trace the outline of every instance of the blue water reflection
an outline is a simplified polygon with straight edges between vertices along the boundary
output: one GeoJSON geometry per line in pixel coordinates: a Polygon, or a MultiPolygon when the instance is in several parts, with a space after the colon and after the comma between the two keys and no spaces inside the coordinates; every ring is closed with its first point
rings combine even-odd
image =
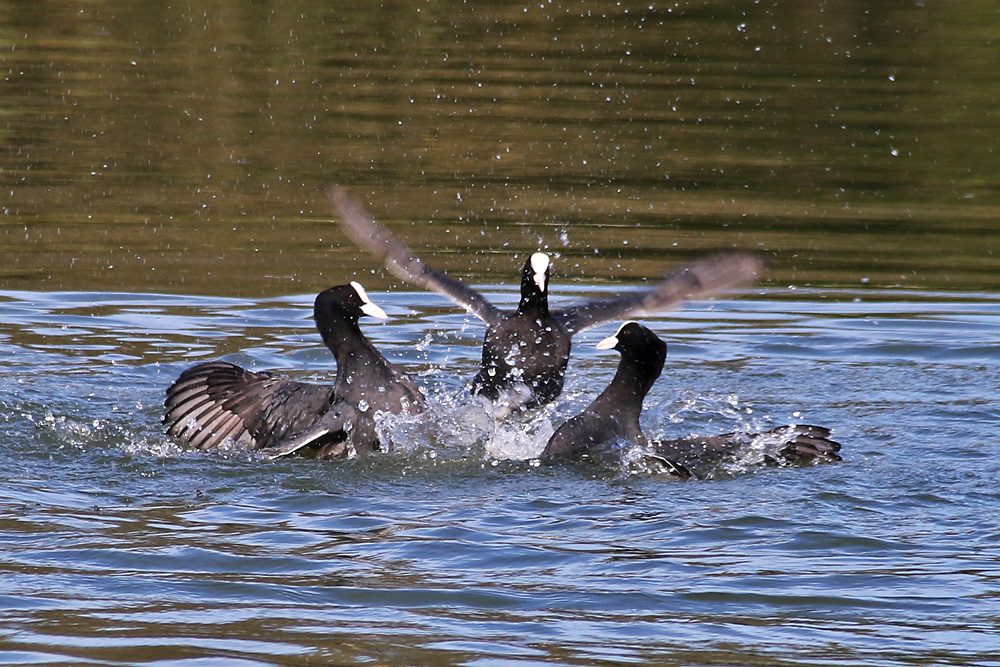
{"type": "MultiPolygon", "coordinates": [[[[0,656],[8,664],[126,656],[131,663],[179,664],[191,656],[218,655],[221,664],[301,664],[310,660],[514,664],[561,660],[582,664],[781,661],[821,664],[988,663],[999,647],[994,635],[998,586],[995,465],[996,437],[1000,300],[972,295],[848,291],[831,294],[763,290],[702,304],[647,321],[670,345],[666,371],[648,399],[643,428],[656,438],[807,420],[833,426],[846,456],[840,464],[795,468],[730,467],[713,480],[680,483],[626,468],[533,465],[547,429],[580,408],[611,376],[617,360],[590,348],[605,332],[587,332],[576,343],[566,395],[552,409],[492,437],[466,424],[465,386],[477,366],[481,327],[432,295],[400,292],[372,294],[393,319],[364,329],[389,357],[412,370],[436,404],[439,432],[396,430],[391,452],[333,464],[293,458],[269,462],[238,452],[194,453],[165,437],[159,423],[164,386],[192,360],[221,356],[243,364],[321,380],[335,368],[312,328],[310,295],[254,300],[122,294],[6,292],[0,295],[0,420],[4,425],[0,503],[0,614],[5,640],[0,656]]],[[[569,289],[561,297],[570,301],[610,291],[569,289]]],[[[514,300],[513,292],[491,290],[497,304],[514,300]]]]}

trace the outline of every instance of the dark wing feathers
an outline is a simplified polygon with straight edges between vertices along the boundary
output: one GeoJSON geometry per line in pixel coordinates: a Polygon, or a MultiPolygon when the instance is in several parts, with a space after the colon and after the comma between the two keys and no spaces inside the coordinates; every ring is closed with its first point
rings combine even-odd
{"type": "MultiPolygon", "coordinates": [[[[571,335],[604,322],[623,319],[629,316],[662,312],[690,299],[703,298],[757,279],[762,270],[761,260],[750,253],[730,252],[703,259],[670,275],[652,289],[637,291],[618,298],[591,302],[553,313],[554,317],[571,335]]],[[[341,227],[360,246],[380,258],[394,275],[413,284],[439,293],[490,325],[503,318],[503,312],[491,304],[480,294],[463,283],[429,267],[407,246],[387,229],[380,225],[339,187],[332,187],[329,192],[331,203],[340,216],[341,227]]]]}
{"type": "Polygon", "coordinates": [[[196,396],[185,403],[176,405],[173,409],[168,412],[165,421],[173,421],[168,432],[182,439],[189,440],[200,428],[199,421],[205,421],[206,414],[211,415],[212,410],[216,407],[207,396],[196,396]]]}
{"type": "MultiPolygon", "coordinates": [[[[238,415],[231,413],[223,413],[223,417],[213,429],[217,435],[216,436],[221,442],[231,438],[235,442],[239,442],[246,437],[247,433],[242,419],[238,415]]],[[[198,445],[199,449],[205,447],[198,445]]]]}
{"type": "MultiPolygon", "coordinates": [[[[330,410],[325,413],[319,421],[304,430],[283,438],[262,450],[263,454],[269,458],[277,458],[294,452],[304,447],[327,439],[328,435],[346,431],[357,422],[357,410],[340,400],[332,405],[330,410]]],[[[356,434],[350,433],[349,437],[354,440],[356,434]]],[[[336,440],[333,444],[340,444],[336,440]]]]}
{"type": "MultiPolygon", "coordinates": [[[[220,444],[230,437],[237,440],[246,430],[239,415],[225,411],[220,401],[218,388],[222,379],[232,382],[238,379],[238,375],[232,372],[233,366],[219,361],[206,364],[199,364],[185,371],[167,391],[165,422],[169,424],[168,433],[186,441],[198,448],[210,448],[220,444]],[[238,432],[243,425],[243,432],[238,432]]],[[[221,382],[224,387],[226,382],[221,382]]]]}
{"type": "Polygon", "coordinates": [[[205,449],[213,447],[226,440],[233,431],[242,426],[238,417],[221,409],[217,406],[213,406],[211,411],[198,420],[200,428],[194,429],[189,441],[191,445],[199,449],[205,449]]]}
{"type": "Polygon", "coordinates": [[[779,451],[779,455],[786,461],[794,463],[816,459],[824,459],[838,461],[843,460],[838,453],[841,448],[841,444],[830,439],[831,431],[822,427],[805,426],[803,430],[795,430],[795,438],[790,438],[785,446],[779,451]]]}
{"type": "MultiPolygon", "coordinates": [[[[833,432],[829,428],[812,425],[796,425],[789,427],[784,427],[791,429],[796,434],[800,436],[805,436],[810,438],[823,439],[829,439],[833,432]]],[[[836,451],[840,449],[839,443],[831,443],[836,445],[836,451]]]]}
{"type": "Polygon", "coordinates": [[[359,246],[367,250],[383,261],[388,269],[399,278],[423,288],[437,292],[465,309],[488,324],[493,324],[502,318],[503,312],[491,304],[479,293],[463,283],[429,267],[404,243],[384,227],[375,222],[365,210],[339,187],[332,187],[329,192],[330,201],[339,214],[341,227],[359,246]]]}
{"type": "Polygon", "coordinates": [[[554,312],[553,317],[563,325],[571,335],[606,322],[626,319],[631,316],[657,313],[677,306],[685,300],[704,298],[734,287],[756,280],[763,268],[761,260],[753,254],[739,252],[720,253],[700,260],[669,275],[652,289],[640,290],[615,298],[590,302],[554,312]]]}
{"type": "Polygon", "coordinates": [[[228,439],[235,441],[250,441],[257,447],[267,447],[311,425],[329,404],[332,391],[331,387],[294,381],[272,373],[248,371],[227,362],[216,361],[199,364],[188,369],[167,390],[165,423],[169,424],[168,433],[202,449],[217,447],[228,439]]]}
{"type": "Polygon", "coordinates": [[[688,463],[713,463],[736,456],[747,447],[756,441],[764,445],[767,451],[766,459],[775,463],[799,463],[817,460],[838,461],[842,459],[837,452],[842,448],[839,443],[831,439],[831,432],[828,428],[810,425],[791,425],[778,427],[757,433],[729,433],[712,436],[683,438],[655,443],[656,453],[673,461],[688,463]]]}
{"type": "Polygon", "coordinates": [[[646,454],[646,461],[661,472],[678,478],[684,480],[692,479],[694,477],[693,473],[684,466],[678,463],[657,454],[646,454]]]}

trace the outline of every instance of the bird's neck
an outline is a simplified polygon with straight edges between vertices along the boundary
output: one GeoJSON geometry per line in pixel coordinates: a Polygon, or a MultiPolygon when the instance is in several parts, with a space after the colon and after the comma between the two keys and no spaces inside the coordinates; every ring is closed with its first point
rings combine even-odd
{"type": "Polygon", "coordinates": [[[549,312],[547,297],[545,293],[536,292],[523,293],[516,311],[520,313],[530,314],[536,316],[548,316],[549,312]]]}
{"type": "Polygon", "coordinates": [[[343,369],[363,364],[367,351],[371,346],[360,330],[356,323],[347,321],[339,321],[325,324],[319,327],[322,339],[337,361],[338,373],[343,369]]]}
{"type": "Polygon", "coordinates": [[[621,409],[640,411],[644,399],[660,374],[660,370],[656,369],[653,364],[643,364],[633,359],[623,356],[620,362],[615,377],[604,392],[622,402],[621,409]]]}

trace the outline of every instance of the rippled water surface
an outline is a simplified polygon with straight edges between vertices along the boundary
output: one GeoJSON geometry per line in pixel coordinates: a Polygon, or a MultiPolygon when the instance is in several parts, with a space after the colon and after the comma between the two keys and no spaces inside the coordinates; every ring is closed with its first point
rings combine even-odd
{"type": "MultiPolygon", "coordinates": [[[[844,462],[796,468],[731,465],[705,481],[677,482],[626,466],[538,465],[531,462],[551,428],[583,406],[612,376],[617,356],[591,349],[607,326],[578,337],[566,394],[551,410],[493,433],[475,420],[464,390],[477,362],[481,326],[429,294],[398,292],[373,294],[393,319],[364,328],[390,358],[415,373],[436,407],[423,431],[382,423],[391,451],[341,463],[289,458],[267,463],[245,452],[193,453],[161,433],[163,388],[189,363],[214,356],[315,380],[330,376],[335,366],[311,326],[311,295],[255,300],[120,293],[10,292],[0,293],[0,568],[0,663],[11,664],[295,665],[300,664],[764,664],[871,665],[996,663],[1000,582],[997,473],[1000,301],[978,295],[865,291],[759,290],[646,321],[670,344],[666,370],[647,400],[643,426],[653,438],[808,421],[831,426],[844,446],[844,462]]],[[[564,302],[611,293],[560,288],[564,302]]],[[[514,291],[493,287],[490,298],[511,305],[514,291]]]]}

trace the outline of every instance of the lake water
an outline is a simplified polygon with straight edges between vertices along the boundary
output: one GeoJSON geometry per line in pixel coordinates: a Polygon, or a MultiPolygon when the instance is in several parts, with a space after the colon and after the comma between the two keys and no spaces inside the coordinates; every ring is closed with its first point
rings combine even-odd
{"type": "Polygon", "coordinates": [[[0,664],[207,666],[336,664],[425,665],[1000,665],[1000,493],[997,488],[1000,367],[1000,117],[999,16],[993,3],[748,2],[398,3],[221,0],[208,6],[0,2],[0,475],[0,664]],[[465,393],[479,360],[482,326],[435,295],[410,291],[350,244],[331,221],[321,188],[339,182],[436,266],[479,286],[499,305],[516,303],[516,277],[527,254],[544,248],[554,255],[553,294],[557,304],[609,296],[651,281],[672,266],[717,248],[753,248],[768,260],[761,284],[643,321],[669,343],[667,366],[647,400],[642,426],[653,439],[809,422],[829,426],[844,447],[842,463],[778,468],[738,460],[695,482],[675,482],[633,465],[538,465],[533,461],[551,430],[588,403],[613,375],[618,355],[592,349],[615,323],[576,338],[565,395],[547,410],[493,430],[465,393]],[[313,296],[321,289],[356,278],[392,318],[362,326],[386,355],[415,375],[434,406],[428,423],[382,422],[388,452],[344,462],[260,459],[247,451],[192,452],[162,433],[163,390],[189,364],[215,358],[322,382],[336,369],[310,321],[313,296]]]}
{"type": "MultiPolygon", "coordinates": [[[[995,664],[1000,583],[996,436],[1000,297],[920,292],[901,302],[893,292],[808,290],[795,298],[763,289],[647,321],[671,346],[666,370],[648,399],[643,427],[654,439],[804,421],[832,426],[843,445],[844,462],[800,468],[727,467],[709,480],[684,483],[621,467],[532,465],[552,427],[581,408],[612,376],[617,357],[590,349],[608,331],[585,332],[577,342],[566,395],[549,411],[493,434],[471,419],[464,387],[476,367],[481,328],[428,294],[397,292],[374,295],[394,319],[364,328],[386,354],[417,374],[435,406],[429,430],[414,435],[383,424],[391,452],[337,464],[294,458],[265,462],[247,453],[209,454],[187,451],[161,433],[163,387],[193,360],[214,356],[317,380],[333,373],[333,362],[310,328],[310,295],[257,300],[122,293],[9,292],[0,295],[3,342],[0,560],[4,664],[456,664],[942,664],[995,664]]],[[[498,303],[512,304],[517,295],[512,290],[490,293],[498,303]]],[[[569,299],[608,295],[610,291],[569,292],[569,299]]]]}

